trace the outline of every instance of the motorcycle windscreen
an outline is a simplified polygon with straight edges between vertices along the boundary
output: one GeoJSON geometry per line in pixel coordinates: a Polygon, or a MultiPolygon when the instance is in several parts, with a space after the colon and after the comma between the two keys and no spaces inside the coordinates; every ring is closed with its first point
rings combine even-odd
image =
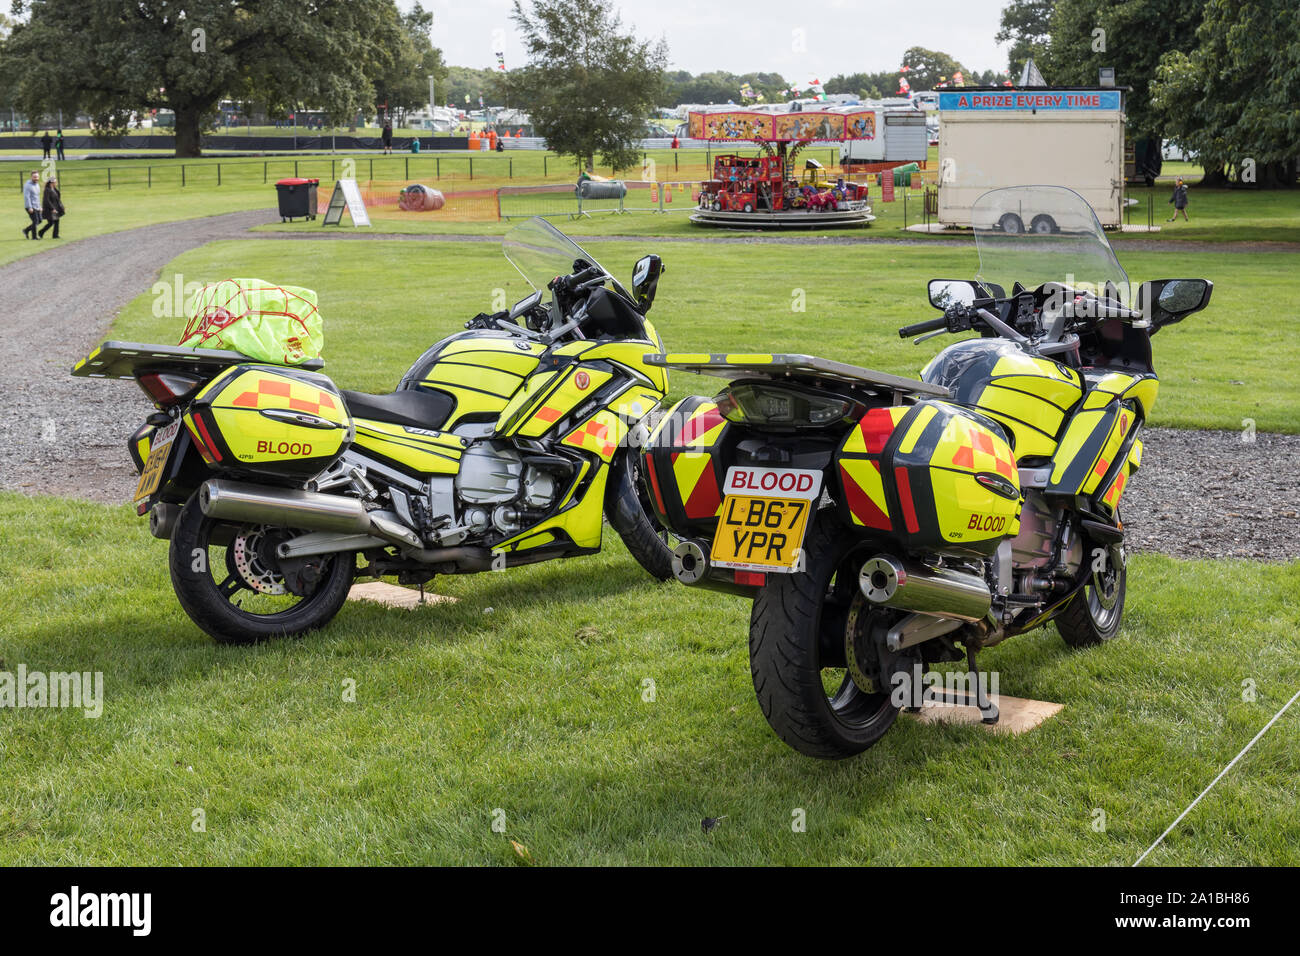
{"type": "Polygon", "coordinates": [[[1080,194],[1062,186],[1022,186],[993,190],[982,195],[972,206],[971,218],[980,259],[978,278],[986,284],[994,283],[1008,293],[1016,281],[1031,289],[1049,282],[1061,283],[1078,291],[1088,291],[1102,297],[1115,297],[1125,305],[1133,304],[1129,279],[1119,262],[1090,204],[1080,194]]]}
{"type": "Polygon", "coordinates": [[[552,225],[539,217],[534,217],[510,229],[503,238],[502,251],[506,258],[534,290],[543,292],[549,298],[548,283],[558,276],[568,275],[573,272],[576,259],[598,267],[611,276],[608,285],[630,303],[635,301],[623,286],[591,254],[567,237],[552,225]]]}

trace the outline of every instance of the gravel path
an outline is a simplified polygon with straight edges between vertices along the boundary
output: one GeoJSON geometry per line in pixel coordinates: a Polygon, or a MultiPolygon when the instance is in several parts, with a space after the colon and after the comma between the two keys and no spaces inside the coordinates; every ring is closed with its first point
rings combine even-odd
{"type": "Polygon", "coordinates": [[[55,247],[0,267],[0,289],[5,289],[5,307],[0,313],[0,440],[0,487],[112,501],[128,498],[134,484],[124,442],[151,408],[135,383],[73,378],[68,370],[103,339],[112,320],[122,308],[159,278],[161,268],[177,255],[213,240],[242,237],[250,227],[279,219],[274,210],[256,210],[129,230],[73,241],[43,239],[42,244],[55,247]]]}
{"type": "MultiPolygon", "coordinates": [[[[19,292],[6,297],[14,304],[0,316],[0,434],[0,488],[70,496],[108,503],[128,501],[136,479],[123,443],[150,407],[134,383],[70,378],[69,368],[101,340],[117,311],[156,280],[163,265],[178,254],[207,242],[227,238],[294,239],[294,235],[246,232],[252,226],[275,220],[274,211],[250,211],[179,223],[147,227],[73,242],[0,268],[0,288],[19,292]]],[[[1156,429],[1146,431],[1144,464],[1124,500],[1130,548],[1190,558],[1235,557],[1275,561],[1300,559],[1300,496],[1295,475],[1300,474],[1300,436],[1258,434],[1247,444],[1237,432],[1156,429]]],[[[450,238],[324,232],[324,236],[429,240],[450,238]]],[[[766,238],[714,237],[709,242],[763,242],[766,238]]],[[[499,242],[499,237],[462,236],[452,241],[499,242]]],[[[963,240],[914,240],[918,244],[951,243],[963,240]]]]}

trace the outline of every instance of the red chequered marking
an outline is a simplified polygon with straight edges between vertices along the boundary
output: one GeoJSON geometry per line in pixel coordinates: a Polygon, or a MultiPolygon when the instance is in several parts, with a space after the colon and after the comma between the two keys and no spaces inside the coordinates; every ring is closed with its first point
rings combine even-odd
{"type": "Polygon", "coordinates": [[[1011,461],[1000,457],[997,460],[997,471],[1001,474],[1008,478],[1012,478],[1016,477],[1016,471],[1011,461]]]}
{"type": "Polygon", "coordinates": [[[331,396],[323,391],[308,386],[304,386],[308,393],[314,395],[315,399],[305,399],[292,396],[292,383],[281,381],[263,379],[258,382],[258,390],[243,392],[231,402],[232,407],[251,408],[256,409],[261,407],[261,399],[265,396],[287,400],[289,408],[295,411],[315,414],[324,409],[334,410],[336,406],[331,396]]]}
{"type": "Polygon", "coordinates": [[[985,453],[992,455],[995,453],[993,443],[991,438],[986,432],[980,431],[973,431],[973,442],[976,449],[985,453]]]}
{"type": "Polygon", "coordinates": [[[958,467],[973,468],[973,452],[971,446],[962,446],[954,455],[952,461],[953,465],[958,467]]]}
{"type": "Polygon", "coordinates": [[[1110,463],[1104,458],[1099,458],[1097,465],[1093,473],[1098,477],[1103,477],[1110,463]]]}
{"type": "Polygon", "coordinates": [[[598,443],[601,456],[606,458],[617,448],[616,443],[607,439],[609,427],[605,424],[592,420],[587,421],[583,426],[575,430],[569,437],[580,443],[586,443],[581,436],[586,435],[598,443]]]}
{"type": "Polygon", "coordinates": [[[545,422],[552,423],[561,416],[561,410],[549,406],[545,406],[536,412],[535,417],[545,422]]]}

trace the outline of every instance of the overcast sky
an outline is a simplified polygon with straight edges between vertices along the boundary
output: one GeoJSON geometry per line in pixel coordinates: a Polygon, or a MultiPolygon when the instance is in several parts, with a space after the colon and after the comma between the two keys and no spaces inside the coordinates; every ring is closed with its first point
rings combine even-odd
{"type": "MultiPolygon", "coordinates": [[[[669,48],[670,68],[699,73],[717,69],[732,72],[773,71],[796,83],[841,74],[896,69],[906,48],[917,46],[944,51],[971,69],[1006,69],[1005,50],[993,41],[1004,0],[733,0],[726,3],[710,0],[614,0],[624,22],[641,37],[665,37],[669,48]],[[804,49],[796,49],[795,29],[803,29],[804,49]]],[[[523,51],[510,15],[513,0],[424,0],[423,5],[434,13],[433,41],[450,65],[481,67],[495,66],[494,49],[503,39],[507,69],[523,62],[523,51]]],[[[409,8],[414,0],[399,0],[400,7],[409,8]]]]}

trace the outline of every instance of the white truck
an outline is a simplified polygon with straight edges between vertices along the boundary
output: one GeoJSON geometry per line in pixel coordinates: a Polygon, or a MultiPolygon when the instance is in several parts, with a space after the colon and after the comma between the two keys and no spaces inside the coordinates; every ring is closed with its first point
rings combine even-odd
{"type": "MultiPolygon", "coordinates": [[[[962,227],[995,225],[971,222],[971,208],[980,195],[994,188],[1030,185],[1066,185],[1088,200],[1103,227],[1120,226],[1125,173],[1123,96],[1121,88],[965,88],[939,93],[939,178],[938,221],[944,225],[962,227]]],[[[1050,218],[1026,209],[1022,215],[1008,215],[997,225],[1007,231],[1025,230],[1054,231],[1050,218]]]]}

